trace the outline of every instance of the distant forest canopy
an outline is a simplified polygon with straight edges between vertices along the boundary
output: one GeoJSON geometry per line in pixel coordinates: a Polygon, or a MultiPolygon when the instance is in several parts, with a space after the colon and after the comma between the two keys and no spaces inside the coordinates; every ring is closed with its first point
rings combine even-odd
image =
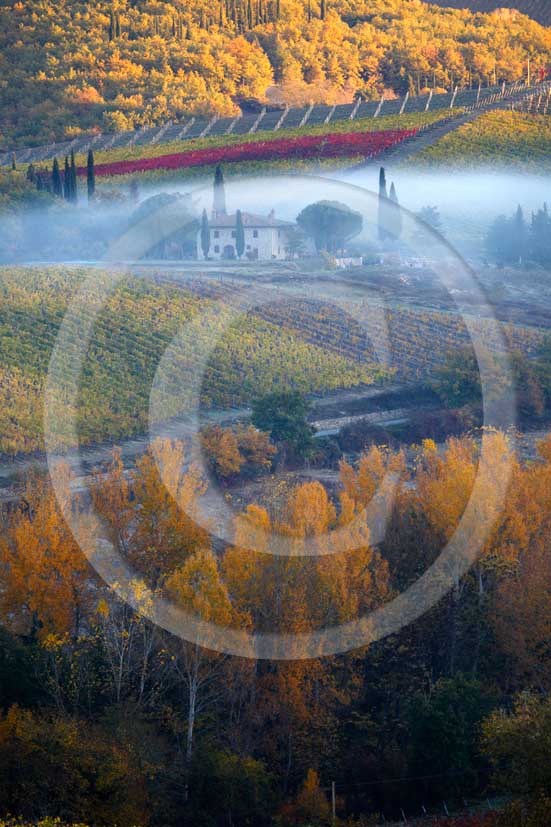
{"type": "Polygon", "coordinates": [[[445,7],[450,7],[458,9],[466,9],[473,12],[479,12],[486,13],[498,10],[502,13],[507,13],[506,10],[517,11],[534,19],[544,25],[551,25],[551,6],[548,0],[431,0],[434,4],[445,7]]]}
{"type": "Polygon", "coordinates": [[[203,114],[232,115],[248,100],[296,105],[312,102],[341,103],[358,94],[368,98],[447,89],[454,85],[488,84],[526,77],[528,57],[535,72],[551,64],[551,31],[523,15],[480,15],[428,5],[417,0],[201,0],[162,2],[158,0],[121,0],[83,3],[76,0],[20,0],[0,6],[1,49],[0,54],[0,148],[47,142],[92,130],[117,131],[203,114]]]}

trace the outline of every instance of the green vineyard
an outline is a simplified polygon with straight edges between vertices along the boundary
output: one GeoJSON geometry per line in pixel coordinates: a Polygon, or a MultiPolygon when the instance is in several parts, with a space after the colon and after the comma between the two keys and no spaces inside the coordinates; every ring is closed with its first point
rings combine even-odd
{"type": "Polygon", "coordinates": [[[415,165],[421,167],[437,167],[442,165],[475,169],[483,167],[504,168],[511,172],[519,171],[548,172],[551,168],[551,116],[512,111],[498,110],[485,114],[473,121],[446,135],[435,144],[424,149],[415,156],[415,165]]]}
{"type": "MultiPolygon", "coordinates": [[[[442,357],[453,350],[466,345],[472,340],[461,314],[450,312],[400,306],[384,306],[367,302],[353,303],[341,299],[336,306],[315,300],[291,298],[285,298],[275,303],[263,305],[255,311],[265,322],[290,329],[310,344],[324,347],[357,362],[373,364],[383,360],[385,366],[396,378],[410,381],[426,379],[442,362],[442,357]]],[[[501,337],[497,341],[489,335],[489,322],[483,318],[471,317],[469,322],[474,335],[484,342],[485,347],[495,352],[518,350],[531,357],[537,353],[547,335],[546,330],[500,322],[501,337]]],[[[230,292],[232,288],[201,286],[201,293],[220,296],[223,291],[230,292]]]]}
{"type": "MultiPolygon", "coordinates": [[[[221,407],[235,406],[275,389],[292,387],[306,393],[370,383],[381,376],[381,370],[368,365],[362,366],[352,359],[307,341],[288,328],[276,326],[256,316],[239,315],[228,323],[222,303],[179,289],[130,278],[118,285],[97,319],[83,368],[78,409],[79,435],[84,444],[143,432],[147,428],[150,390],[160,358],[184,323],[190,323],[193,336],[215,346],[204,370],[201,397],[202,405],[221,407]],[[207,329],[201,323],[200,311],[210,310],[207,329]]],[[[7,453],[42,449],[42,397],[52,349],[69,300],[83,281],[86,271],[52,269],[44,270],[3,269],[0,278],[0,349],[3,357],[0,372],[0,451],[7,453]]],[[[178,387],[172,387],[166,409],[170,416],[185,412],[189,400],[186,394],[186,377],[193,367],[194,353],[178,352],[178,387]]],[[[77,343],[81,334],[77,326],[74,332],[77,343]]]]}
{"type": "MultiPolygon", "coordinates": [[[[307,394],[368,384],[392,376],[405,381],[425,380],[441,362],[443,355],[469,342],[467,327],[458,314],[394,306],[385,308],[369,303],[353,304],[341,301],[338,306],[302,298],[281,297],[277,302],[263,302],[246,314],[229,315],[228,306],[237,288],[206,281],[193,282],[186,288],[128,277],[117,286],[98,317],[83,368],[77,414],[80,440],[85,444],[143,433],[147,429],[151,389],[161,359],[183,326],[188,332],[161,375],[160,407],[166,419],[186,412],[191,407],[190,380],[202,351],[212,351],[203,369],[200,399],[205,408],[235,407],[276,389],[295,388],[307,394]]],[[[52,349],[69,301],[83,282],[87,271],[54,269],[3,269],[0,280],[0,346],[3,358],[0,370],[0,451],[10,454],[42,450],[42,397],[52,349]]],[[[532,355],[538,351],[546,334],[542,329],[501,324],[505,346],[532,355]]],[[[504,343],[489,340],[487,321],[473,318],[471,322],[489,349],[499,351],[504,343]]],[[[60,445],[68,445],[71,439],[61,432],[60,445]]],[[[74,342],[79,342],[80,329],[74,329],[74,342]]]]}

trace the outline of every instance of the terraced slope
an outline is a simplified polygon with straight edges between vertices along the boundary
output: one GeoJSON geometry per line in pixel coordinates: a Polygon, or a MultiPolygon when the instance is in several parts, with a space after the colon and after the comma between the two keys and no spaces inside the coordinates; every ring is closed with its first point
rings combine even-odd
{"type": "MultiPolygon", "coordinates": [[[[296,134],[367,129],[406,128],[435,120],[448,114],[451,108],[460,109],[491,103],[495,97],[502,94],[502,86],[477,89],[463,89],[443,94],[398,98],[390,100],[356,102],[333,106],[322,105],[271,111],[267,109],[255,114],[245,114],[236,118],[188,118],[180,122],[134,131],[80,136],[72,141],[51,144],[0,154],[0,165],[11,165],[14,155],[17,164],[40,163],[72,152],[83,158],[91,147],[98,161],[110,161],[158,155],[171,151],[177,151],[187,145],[201,147],[253,140],[266,140],[277,137],[289,137],[296,134]]],[[[507,88],[507,93],[515,93],[520,85],[516,83],[507,88]]]]}

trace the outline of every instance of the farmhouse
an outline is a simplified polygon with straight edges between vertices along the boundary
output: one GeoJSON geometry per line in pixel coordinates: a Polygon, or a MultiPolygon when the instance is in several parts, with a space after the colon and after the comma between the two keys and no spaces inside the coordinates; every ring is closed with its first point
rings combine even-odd
{"type": "MultiPolygon", "coordinates": [[[[260,260],[283,259],[289,256],[290,250],[290,231],[295,227],[292,223],[276,219],[272,210],[266,217],[246,212],[241,213],[244,237],[244,250],[243,257],[252,260],[260,260]]],[[[217,260],[222,259],[231,260],[237,258],[237,213],[214,215],[209,222],[210,238],[209,258],[217,260]]],[[[198,258],[204,258],[199,237],[198,246],[198,258]]]]}
{"type": "Polygon", "coordinates": [[[290,256],[293,250],[293,237],[296,232],[296,225],[291,222],[277,219],[273,210],[265,216],[239,211],[229,214],[226,209],[226,204],[224,182],[221,170],[217,168],[214,181],[213,194],[213,208],[208,223],[208,252],[204,253],[206,249],[204,239],[206,228],[202,226],[197,235],[197,255],[199,259],[233,260],[239,257],[239,246],[240,223],[243,231],[241,257],[250,260],[281,260],[290,256]]]}

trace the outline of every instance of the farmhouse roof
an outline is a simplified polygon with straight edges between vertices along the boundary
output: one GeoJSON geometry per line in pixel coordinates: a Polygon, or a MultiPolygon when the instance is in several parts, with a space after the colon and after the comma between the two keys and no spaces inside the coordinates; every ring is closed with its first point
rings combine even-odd
{"type": "MultiPolygon", "coordinates": [[[[241,212],[243,227],[256,228],[282,228],[294,226],[292,222],[277,219],[272,212],[267,216],[262,216],[246,212],[241,212]]],[[[209,226],[216,229],[233,228],[236,226],[236,213],[230,214],[221,214],[219,213],[212,216],[209,222],[209,226]]]]}

